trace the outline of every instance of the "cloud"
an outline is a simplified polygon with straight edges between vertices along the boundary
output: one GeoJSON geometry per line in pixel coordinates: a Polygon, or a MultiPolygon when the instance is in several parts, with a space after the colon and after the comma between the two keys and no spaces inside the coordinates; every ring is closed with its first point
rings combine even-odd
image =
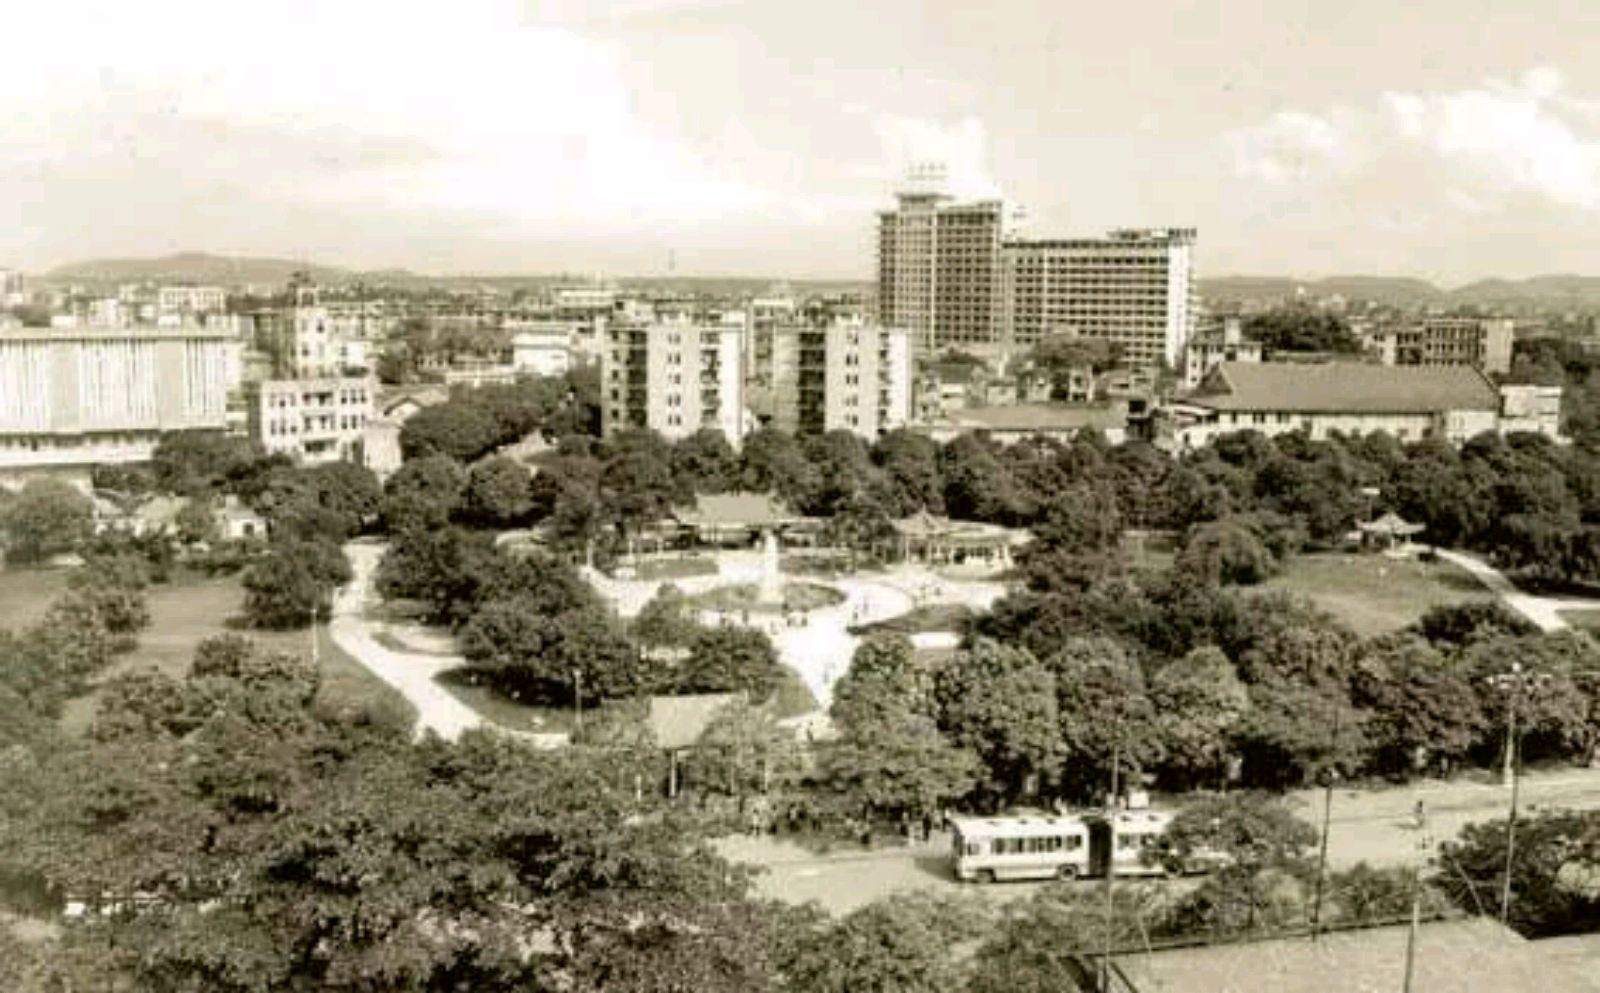
{"type": "Polygon", "coordinates": [[[1600,124],[1593,113],[1596,103],[1569,94],[1562,74],[1553,67],[1535,67],[1513,82],[1494,80],[1455,91],[1395,91],[1380,93],[1370,105],[1279,112],[1262,123],[1228,135],[1236,176],[1271,187],[1302,190],[1344,182],[1370,188],[1375,180],[1386,181],[1398,201],[1421,194],[1463,213],[1483,213],[1515,203],[1538,202],[1563,208],[1600,209],[1600,124]]]}
{"type": "Polygon", "coordinates": [[[600,38],[538,21],[514,0],[463,0],[443,6],[374,0],[292,0],[252,6],[248,17],[208,0],[131,4],[110,0],[56,0],[29,6],[10,21],[19,39],[0,63],[0,118],[7,120],[8,140],[0,145],[0,175],[89,168],[103,173],[114,161],[151,160],[202,185],[236,185],[300,204],[477,212],[533,226],[552,223],[621,227],[653,222],[701,222],[769,204],[771,195],[716,167],[638,115],[621,71],[621,51],[600,38]]]}

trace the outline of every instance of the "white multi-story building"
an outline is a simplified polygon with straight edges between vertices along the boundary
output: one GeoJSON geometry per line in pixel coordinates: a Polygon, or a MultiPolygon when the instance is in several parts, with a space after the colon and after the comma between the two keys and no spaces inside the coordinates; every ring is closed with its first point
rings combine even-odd
{"type": "Polygon", "coordinates": [[[1183,385],[1185,390],[1196,390],[1210,371],[1223,362],[1256,363],[1262,361],[1262,345],[1259,341],[1247,340],[1243,337],[1241,318],[1231,316],[1222,319],[1219,325],[1204,328],[1187,343],[1183,365],[1183,385]]]}
{"type": "Polygon", "coordinates": [[[175,329],[144,328],[135,330],[89,329],[15,329],[0,331],[0,473],[13,477],[28,470],[90,467],[96,464],[146,461],[151,457],[162,432],[226,427],[231,351],[237,351],[237,341],[222,333],[195,328],[175,329]]]}
{"type": "Polygon", "coordinates": [[[376,383],[368,378],[338,377],[264,381],[247,384],[246,393],[249,435],[270,453],[282,453],[308,463],[344,461],[364,463],[363,437],[369,423],[374,418],[376,383]]]}
{"type": "Polygon", "coordinates": [[[288,321],[289,340],[286,344],[285,372],[296,378],[325,378],[364,374],[369,368],[372,326],[378,323],[362,304],[334,307],[325,306],[315,285],[305,282],[296,282],[291,287],[295,297],[294,305],[288,321]]]}
{"type": "Polygon", "coordinates": [[[910,334],[902,329],[889,329],[853,317],[837,318],[825,325],[778,329],[772,341],[773,426],[791,433],[819,433],[844,429],[869,440],[909,423],[912,403],[912,351],[910,334]]]}
{"type": "Polygon", "coordinates": [[[649,428],[674,441],[706,428],[719,430],[735,448],[742,443],[745,425],[742,328],[680,320],[641,325],[618,324],[606,327],[606,342],[601,352],[602,428],[607,435],[626,428],[649,428]]]}
{"type": "Polygon", "coordinates": [[[1378,344],[1380,355],[1387,364],[1432,366],[1445,365],[1468,365],[1487,373],[1503,375],[1510,371],[1513,350],[1514,322],[1508,318],[1488,318],[1432,316],[1402,326],[1385,329],[1379,336],[1378,344]]]}
{"type": "Polygon", "coordinates": [[[573,323],[569,321],[507,320],[503,328],[511,333],[511,366],[519,373],[552,376],[562,376],[572,367],[573,341],[576,336],[573,323]]]}
{"type": "Polygon", "coordinates": [[[1194,228],[1116,230],[1104,238],[1011,240],[1002,249],[1000,270],[1000,335],[1006,349],[1025,348],[1052,334],[1065,333],[1105,340],[1119,347],[1123,361],[1132,365],[1178,367],[1194,330],[1198,310],[1193,268],[1194,228]]]}
{"type": "Polygon", "coordinates": [[[226,292],[222,287],[206,286],[162,286],[157,291],[156,303],[160,315],[178,315],[185,318],[208,314],[225,312],[226,306],[226,292]]]}

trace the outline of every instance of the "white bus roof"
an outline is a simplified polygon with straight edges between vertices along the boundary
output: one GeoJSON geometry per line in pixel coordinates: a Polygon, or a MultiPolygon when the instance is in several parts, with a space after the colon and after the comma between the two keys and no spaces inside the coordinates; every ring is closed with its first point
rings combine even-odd
{"type": "Polygon", "coordinates": [[[958,832],[965,836],[1005,837],[1046,835],[1067,832],[1084,832],[1088,830],[1087,822],[1076,816],[1041,817],[960,817],[951,819],[952,824],[958,832]]]}

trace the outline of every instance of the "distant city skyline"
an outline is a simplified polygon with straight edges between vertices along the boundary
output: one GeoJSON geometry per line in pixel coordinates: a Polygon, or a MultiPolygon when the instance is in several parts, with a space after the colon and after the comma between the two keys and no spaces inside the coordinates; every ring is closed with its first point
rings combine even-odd
{"type": "Polygon", "coordinates": [[[689,275],[872,280],[874,211],[889,204],[911,161],[942,160],[958,195],[1001,195],[1026,209],[1034,234],[1092,235],[1117,226],[1197,227],[1200,276],[1415,275],[1447,287],[1485,277],[1600,272],[1600,70],[1586,53],[1583,4],[1566,0],[1426,0],[1399,8],[1369,0],[1334,6],[1246,0],[1204,6],[1175,1],[1087,9],[1035,0],[990,4],[615,0],[608,2],[308,3],[239,6],[194,0],[56,0],[10,13],[0,95],[10,138],[0,149],[0,265],[35,272],[94,257],[151,257],[179,251],[294,258],[352,269],[404,268],[437,275],[571,272],[631,276],[689,275]]]}

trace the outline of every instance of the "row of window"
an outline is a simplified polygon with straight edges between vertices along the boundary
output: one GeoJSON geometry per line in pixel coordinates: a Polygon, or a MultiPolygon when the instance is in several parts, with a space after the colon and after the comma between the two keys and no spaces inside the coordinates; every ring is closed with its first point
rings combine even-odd
{"type": "MultiPolygon", "coordinates": [[[[1084,840],[1081,836],[1052,836],[1017,838],[993,838],[990,845],[990,854],[1003,855],[1041,854],[1078,851],[1082,849],[1084,840]]],[[[969,846],[969,853],[977,854],[970,849],[974,846],[969,846]]]]}

